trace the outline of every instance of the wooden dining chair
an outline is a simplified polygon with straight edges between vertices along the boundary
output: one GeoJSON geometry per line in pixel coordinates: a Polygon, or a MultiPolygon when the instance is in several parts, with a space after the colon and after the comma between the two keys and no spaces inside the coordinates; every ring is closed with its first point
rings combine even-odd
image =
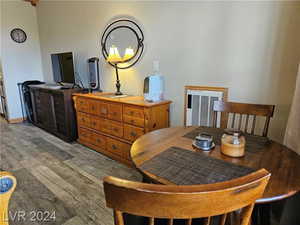
{"type": "MultiPolygon", "coordinates": [[[[213,126],[213,102],[218,100],[227,101],[228,93],[228,88],[218,87],[196,86],[185,86],[185,93],[184,116],[184,126],[206,126],[210,127],[213,126]]],[[[227,120],[223,117],[222,113],[219,113],[217,122],[218,126],[224,128],[224,125],[227,120]]]]}
{"type": "MultiPolygon", "coordinates": [[[[266,137],[268,133],[270,118],[273,117],[275,106],[273,105],[249,104],[243,103],[231,102],[215,101],[213,107],[214,114],[213,125],[215,128],[217,125],[217,113],[221,112],[223,113],[232,114],[231,122],[229,125],[227,120],[227,128],[236,128],[242,130],[246,133],[254,134],[256,125],[257,117],[258,116],[266,117],[263,130],[262,132],[262,136],[266,137]],[[244,117],[244,122],[242,121],[244,117]]],[[[226,117],[229,118],[229,115],[226,117]]]]}
{"type": "Polygon", "coordinates": [[[122,225],[126,224],[123,214],[128,214],[145,217],[147,218],[147,224],[152,225],[156,225],[157,218],[161,218],[167,219],[167,225],[173,225],[179,219],[184,219],[185,225],[191,225],[194,218],[203,218],[205,225],[210,225],[212,220],[213,216],[220,216],[219,224],[224,225],[227,219],[227,215],[232,211],[240,210],[239,222],[233,225],[249,225],[251,215],[256,200],[262,196],[271,174],[263,168],[246,176],[229,181],[211,184],[178,186],[180,185],[169,185],[149,184],[129,181],[113,177],[104,177],[104,189],[107,207],[112,208],[114,213],[114,217],[115,225],[122,225]]]}

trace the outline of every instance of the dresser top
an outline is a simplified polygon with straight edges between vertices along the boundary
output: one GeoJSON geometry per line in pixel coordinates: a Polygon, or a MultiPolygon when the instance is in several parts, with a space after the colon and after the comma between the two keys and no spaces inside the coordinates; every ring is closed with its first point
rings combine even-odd
{"type": "Polygon", "coordinates": [[[66,86],[64,87],[59,85],[45,84],[31,84],[33,85],[28,85],[29,88],[32,89],[46,90],[48,93],[48,91],[53,92],[79,92],[83,90],[79,88],[71,88],[71,86],[66,86]]]}
{"type": "Polygon", "coordinates": [[[96,92],[94,93],[85,93],[87,94],[81,93],[74,93],[73,96],[77,96],[82,97],[98,100],[110,101],[111,102],[121,103],[135,105],[145,107],[151,107],[159,105],[169,104],[173,102],[169,100],[165,100],[156,102],[151,102],[144,100],[144,97],[142,96],[135,96],[129,95],[125,97],[123,96],[117,97],[119,96],[114,95],[114,93],[100,92],[96,92]]]}

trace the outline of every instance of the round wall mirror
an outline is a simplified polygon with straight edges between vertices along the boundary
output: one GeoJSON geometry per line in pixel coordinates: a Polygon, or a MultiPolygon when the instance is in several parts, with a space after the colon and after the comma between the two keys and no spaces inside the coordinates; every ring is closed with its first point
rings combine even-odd
{"type": "Polygon", "coordinates": [[[101,41],[102,53],[105,59],[111,65],[120,69],[126,69],[136,64],[142,55],[144,49],[144,45],[143,43],[144,37],[143,33],[141,29],[136,22],[128,19],[119,19],[109,24],[105,29],[102,36],[101,41]],[[116,63],[112,63],[108,58],[113,48],[114,53],[121,59],[116,63]]]}
{"type": "Polygon", "coordinates": [[[138,44],[138,40],[136,37],[135,33],[126,27],[121,27],[121,28],[114,30],[111,32],[106,41],[105,46],[106,49],[109,50],[111,46],[116,46],[119,52],[121,57],[124,57],[125,52],[127,48],[132,48],[134,52],[138,52],[137,51],[139,47],[138,44]]]}

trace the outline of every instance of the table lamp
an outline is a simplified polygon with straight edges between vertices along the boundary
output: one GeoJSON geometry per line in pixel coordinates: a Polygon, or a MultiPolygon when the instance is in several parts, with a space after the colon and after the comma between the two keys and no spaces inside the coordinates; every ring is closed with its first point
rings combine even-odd
{"type": "Polygon", "coordinates": [[[118,71],[120,69],[127,69],[133,66],[140,60],[144,50],[144,46],[143,42],[144,40],[144,36],[143,32],[140,27],[135,21],[125,18],[121,19],[118,19],[112,22],[105,28],[101,38],[101,48],[102,54],[107,63],[115,68],[116,72],[116,87],[117,91],[116,91],[115,95],[122,95],[122,92],[120,90],[121,85],[120,83],[118,71]],[[119,46],[115,43],[119,43],[126,47],[125,51],[121,53],[123,57],[121,57],[117,48],[119,46]]]}
{"type": "Polygon", "coordinates": [[[117,90],[115,94],[116,95],[122,95],[122,93],[120,90],[121,85],[120,83],[118,71],[118,63],[124,63],[130,60],[134,55],[134,50],[131,48],[126,48],[125,53],[123,58],[121,58],[117,48],[114,45],[110,47],[109,52],[107,59],[108,62],[114,65],[116,72],[116,86],[117,90]]]}

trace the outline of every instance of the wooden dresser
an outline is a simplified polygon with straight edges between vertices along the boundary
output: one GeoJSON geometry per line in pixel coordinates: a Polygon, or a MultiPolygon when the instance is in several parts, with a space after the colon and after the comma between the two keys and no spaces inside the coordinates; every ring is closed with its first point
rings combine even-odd
{"type": "Polygon", "coordinates": [[[81,89],[53,89],[48,87],[44,85],[29,85],[32,108],[33,119],[32,123],[37,126],[47,131],[68,142],[76,141],[77,137],[76,124],[74,108],[73,107],[72,94],[77,92],[81,92],[81,89]]]}
{"type": "Polygon", "coordinates": [[[153,130],[169,127],[169,106],[172,101],[164,101],[153,103],[146,102],[141,96],[116,97],[112,94],[108,93],[83,94],[79,93],[75,93],[73,96],[77,118],[78,136],[78,142],[106,155],[127,165],[131,166],[130,149],[133,142],[142,135],[153,130]]]}

